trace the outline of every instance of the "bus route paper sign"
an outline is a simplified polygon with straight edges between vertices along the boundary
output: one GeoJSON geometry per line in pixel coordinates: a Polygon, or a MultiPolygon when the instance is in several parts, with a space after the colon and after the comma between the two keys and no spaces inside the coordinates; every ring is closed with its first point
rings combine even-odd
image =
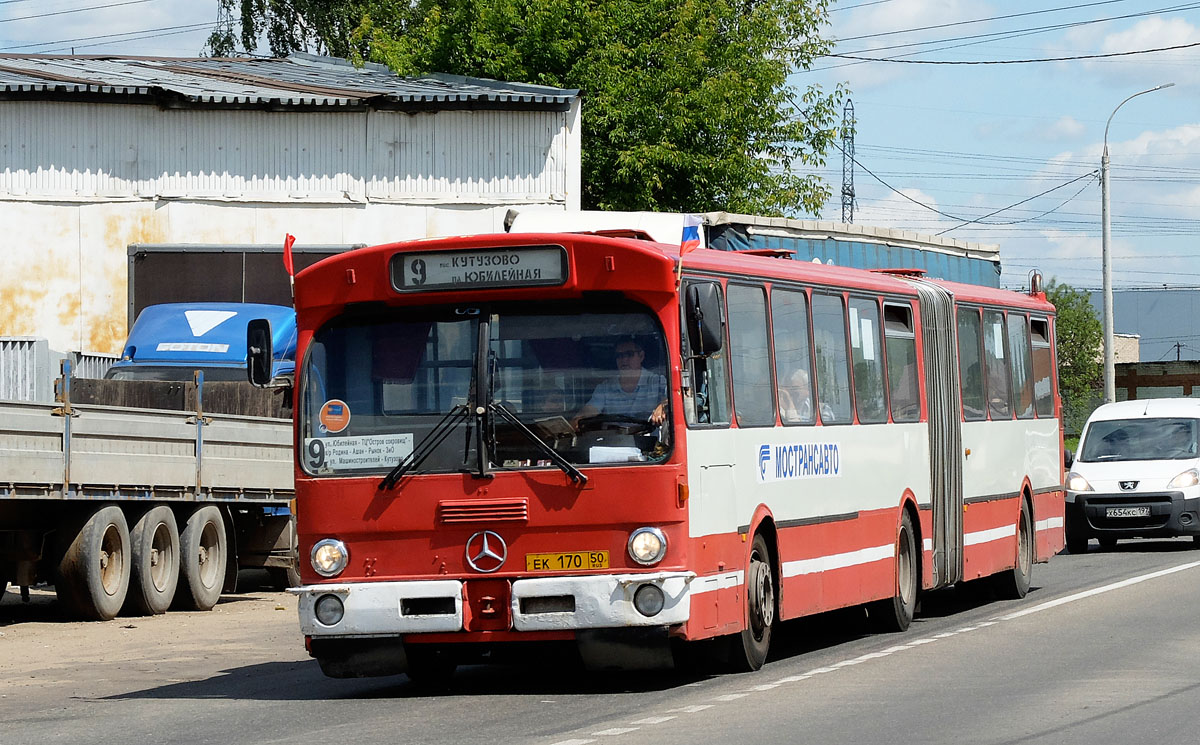
{"type": "Polygon", "coordinates": [[[394,288],[400,292],[435,291],[538,286],[557,286],[565,283],[568,271],[566,253],[562,246],[530,246],[413,253],[397,253],[391,258],[390,269],[394,288]]]}
{"type": "Polygon", "coordinates": [[[391,433],[387,434],[344,437],[306,438],[303,455],[306,470],[316,473],[329,473],[341,471],[392,468],[411,453],[413,448],[413,433],[391,433]]]}

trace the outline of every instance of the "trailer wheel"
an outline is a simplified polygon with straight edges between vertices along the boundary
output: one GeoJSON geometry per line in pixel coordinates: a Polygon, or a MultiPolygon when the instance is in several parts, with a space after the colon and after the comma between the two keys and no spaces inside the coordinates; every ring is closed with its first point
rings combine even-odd
{"type": "Polygon", "coordinates": [[[59,560],[56,573],[55,588],[58,599],[71,615],[88,620],[110,620],[117,615],[125,601],[130,583],[130,535],[125,517],[120,508],[114,505],[107,505],[81,517],[82,521],[68,522],[60,529],[59,560]]]}
{"type": "Polygon", "coordinates": [[[185,610],[211,610],[219,599],[224,582],[228,558],[226,530],[220,510],[215,505],[206,505],[195,510],[188,518],[180,534],[181,562],[180,582],[176,592],[174,607],[185,610]]]}
{"type": "Polygon", "coordinates": [[[170,606],[175,595],[180,573],[180,537],[173,511],[164,504],[150,509],[137,520],[130,532],[133,558],[129,593],[124,609],[126,613],[137,615],[154,615],[164,613],[170,606]]]}
{"type": "Polygon", "coordinates": [[[993,577],[993,585],[998,595],[1003,599],[1019,599],[1025,597],[1030,587],[1032,570],[1035,557],[1035,538],[1031,518],[1026,501],[1022,498],[1021,509],[1017,526],[1017,547],[1016,564],[1013,569],[1001,573],[993,577]]]}

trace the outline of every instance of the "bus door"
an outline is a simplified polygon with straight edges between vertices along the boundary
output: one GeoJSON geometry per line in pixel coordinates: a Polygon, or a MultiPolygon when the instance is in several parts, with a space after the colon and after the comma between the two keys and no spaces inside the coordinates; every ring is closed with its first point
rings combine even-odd
{"type": "Polygon", "coordinates": [[[914,279],[918,289],[922,334],[928,416],[933,530],[933,587],[942,587],[959,581],[963,574],[963,461],[956,327],[953,298],[944,288],[914,279]]]}

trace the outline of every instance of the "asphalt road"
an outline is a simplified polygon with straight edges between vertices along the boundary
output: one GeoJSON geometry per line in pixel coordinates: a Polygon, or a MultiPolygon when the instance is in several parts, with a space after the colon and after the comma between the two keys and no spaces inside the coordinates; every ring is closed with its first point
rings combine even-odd
{"type": "Polygon", "coordinates": [[[353,745],[428,743],[530,743],[542,745],[733,742],[751,743],[1088,743],[1195,743],[1194,710],[1200,690],[1200,555],[1188,540],[1122,542],[1115,551],[1059,556],[1034,570],[1034,588],[1023,601],[996,601],[984,588],[960,588],[925,596],[915,624],[904,634],[870,635],[859,612],[839,612],[783,625],[768,663],[759,673],[697,677],[658,674],[592,675],[551,654],[518,666],[478,666],[460,670],[449,691],[433,694],[414,688],[405,677],[345,681],[325,679],[303,650],[291,596],[267,590],[226,597],[213,611],[88,624],[59,621],[50,592],[39,591],[32,605],[20,605],[11,589],[0,604],[0,743],[7,745],[74,743],[349,743],[353,745]]]}

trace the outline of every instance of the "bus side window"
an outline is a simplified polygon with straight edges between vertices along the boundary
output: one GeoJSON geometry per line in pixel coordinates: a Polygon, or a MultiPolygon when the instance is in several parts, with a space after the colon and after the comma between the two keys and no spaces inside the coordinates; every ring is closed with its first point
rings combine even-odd
{"type": "Polygon", "coordinates": [[[817,379],[816,393],[822,423],[850,423],[852,419],[852,405],[850,389],[849,358],[846,334],[845,311],[841,295],[813,294],[812,301],[812,317],[817,379]]]}
{"type": "Polygon", "coordinates": [[[1039,417],[1054,417],[1053,385],[1052,377],[1053,371],[1053,347],[1050,337],[1048,320],[1032,318],[1030,322],[1032,341],[1034,391],[1036,412],[1039,417]]]}
{"type": "Polygon", "coordinates": [[[754,426],[772,426],[775,421],[767,328],[767,317],[765,296],[763,287],[729,284],[728,289],[729,343],[733,374],[734,404],[736,419],[739,427],[754,426]]]}
{"type": "Polygon", "coordinates": [[[897,422],[914,422],[920,419],[920,406],[916,351],[912,309],[911,305],[884,304],[884,321],[887,365],[892,421],[897,422]]]}
{"type": "Polygon", "coordinates": [[[986,401],[982,372],[980,315],[977,308],[960,308],[957,312],[959,372],[964,421],[983,420],[987,418],[986,401]]]}
{"type": "Polygon", "coordinates": [[[850,333],[855,400],[859,423],[885,423],[888,417],[878,303],[875,299],[853,298],[849,302],[850,322],[850,333]]]}
{"type": "Polygon", "coordinates": [[[1034,411],[1032,366],[1029,335],[1025,315],[1010,311],[1007,316],[1008,346],[1010,354],[1015,408],[1018,418],[1034,418],[1034,411]]]}
{"type": "Polygon", "coordinates": [[[772,288],[771,299],[773,337],[780,418],[784,424],[812,424],[815,420],[811,381],[811,361],[807,299],[804,292],[772,288]]]}
{"type": "Polygon", "coordinates": [[[984,352],[987,394],[991,419],[1011,419],[1010,376],[1005,349],[1005,335],[1003,314],[998,311],[985,311],[984,316],[984,352]]]}
{"type": "MultiPolygon", "coordinates": [[[[730,421],[727,362],[728,343],[719,352],[705,356],[698,356],[691,350],[685,333],[681,341],[687,357],[690,381],[690,394],[685,395],[685,415],[689,425],[728,425],[730,421]]],[[[713,282],[717,290],[717,296],[721,296],[719,283],[713,282]]],[[[700,282],[688,282],[689,287],[700,282]]],[[[681,297],[687,297],[686,291],[681,297]]]]}

